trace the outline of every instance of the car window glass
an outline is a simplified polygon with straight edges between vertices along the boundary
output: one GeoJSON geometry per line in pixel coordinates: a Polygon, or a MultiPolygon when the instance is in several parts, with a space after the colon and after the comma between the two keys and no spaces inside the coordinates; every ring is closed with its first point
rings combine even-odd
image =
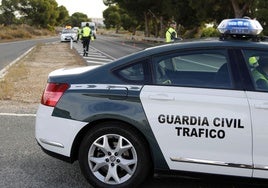
{"type": "Polygon", "coordinates": [[[231,88],[232,86],[231,78],[229,73],[228,58],[227,53],[223,50],[212,50],[210,51],[199,51],[180,54],[175,54],[158,57],[154,58],[154,77],[157,84],[164,84],[182,86],[207,87],[220,88],[231,88]]]}
{"type": "Polygon", "coordinates": [[[148,62],[145,60],[143,61],[138,62],[131,64],[130,64],[126,66],[116,70],[115,72],[117,76],[127,82],[132,83],[137,83],[141,84],[146,82],[146,78],[149,76],[146,77],[145,72],[146,67],[145,62],[148,62]]]}
{"type": "Polygon", "coordinates": [[[256,50],[244,50],[244,56],[245,60],[247,63],[248,70],[255,88],[255,90],[260,91],[268,91],[268,52],[264,51],[256,50]]]}

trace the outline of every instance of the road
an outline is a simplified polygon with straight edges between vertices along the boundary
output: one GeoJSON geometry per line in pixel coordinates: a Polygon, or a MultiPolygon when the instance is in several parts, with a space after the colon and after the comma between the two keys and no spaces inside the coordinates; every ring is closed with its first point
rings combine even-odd
{"type": "Polygon", "coordinates": [[[103,52],[110,55],[111,56],[115,59],[116,59],[134,52],[142,50],[148,47],[150,47],[155,45],[157,44],[147,43],[141,42],[133,40],[125,40],[121,38],[117,37],[119,38],[105,36],[101,36],[95,41],[91,42],[91,45],[96,48],[101,50],[103,52]]]}
{"type": "MultiPolygon", "coordinates": [[[[119,38],[104,36],[99,36],[97,40],[91,42],[88,57],[84,57],[85,61],[86,61],[87,65],[102,65],[110,62],[116,59],[144,49],[152,46],[157,44],[138,42],[140,41],[124,40],[120,38],[119,38]]],[[[78,53],[82,56],[83,56],[83,52],[82,43],[78,42],[80,43],[74,43],[74,48],[77,49],[78,53]]]]}
{"type": "MultiPolygon", "coordinates": [[[[10,114],[0,113],[0,187],[3,188],[57,188],[74,188],[90,187],[81,174],[78,163],[70,164],[51,157],[45,154],[36,143],[34,135],[35,115],[33,114],[10,114]]],[[[249,183],[232,181],[223,179],[216,180],[210,176],[209,179],[198,179],[184,178],[176,176],[159,176],[146,181],[142,188],[161,188],[168,187],[173,188],[177,187],[186,188],[210,188],[214,187],[221,188],[236,188],[241,187],[245,188],[266,187],[264,186],[257,186],[260,182],[249,183]]],[[[84,59],[88,64],[92,64],[93,58],[98,64],[108,63],[113,59],[138,51],[150,45],[135,42],[124,41],[118,38],[104,37],[100,37],[98,40],[94,41],[91,45],[92,54],[84,59]]],[[[79,42],[78,44],[74,44],[79,53],[81,53],[81,45],[79,42]]],[[[26,47],[24,48],[23,42],[21,42],[22,48],[27,51],[26,47]]],[[[17,50],[22,52],[24,50],[17,50]]],[[[30,48],[31,44],[27,47],[30,48]]],[[[16,55],[19,56],[20,52],[16,55]]]]}
{"type": "Polygon", "coordinates": [[[14,61],[21,56],[30,49],[34,46],[38,44],[38,43],[51,42],[59,40],[59,37],[53,37],[49,38],[41,39],[36,39],[20,41],[10,42],[0,43],[0,70],[2,69],[10,63],[14,61]]]}
{"type": "MultiPolygon", "coordinates": [[[[0,152],[0,187],[3,188],[79,188],[91,187],[83,177],[80,171],[78,163],[70,164],[51,157],[45,154],[36,143],[34,135],[34,129],[35,117],[33,116],[21,115],[23,116],[15,115],[10,116],[8,115],[0,115],[0,152]]],[[[144,185],[140,188],[167,188],[165,187],[173,188],[177,187],[184,188],[233,188],[247,188],[266,187],[264,186],[258,186],[254,183],[236,183],[235,181],[217,180],[211,178],[207,179],[198,179],[184,178],[176,176],[160,176],[146,181],[144,185]]]]}

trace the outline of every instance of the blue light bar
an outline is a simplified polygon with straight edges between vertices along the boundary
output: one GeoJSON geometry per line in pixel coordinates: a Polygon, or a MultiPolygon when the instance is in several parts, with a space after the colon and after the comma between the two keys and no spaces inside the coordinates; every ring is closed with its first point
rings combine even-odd
{"type": "Polygon", "coordinates": [[[257,20],[241,18],[238,18],[234,19],[226,19],[222,21],[218,27],[219,32],[222,34],[241,35],[253,35],[255,36],[261,33],[263,29],[261,25],[257,20]]]}

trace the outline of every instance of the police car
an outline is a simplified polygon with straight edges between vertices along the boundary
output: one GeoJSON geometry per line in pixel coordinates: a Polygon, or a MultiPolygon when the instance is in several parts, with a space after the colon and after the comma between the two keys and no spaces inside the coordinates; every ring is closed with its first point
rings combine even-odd
{"type": "Polygon", "coordinates": [[[258,36],[263,28],[256,20],[244,19],[229,19],[222,22],[219,26],[219,30],[223,35],[218,39],[211,39],[207,40],[176,43],[150,48],[119,59],[111,63],[92,69],[92,67],[57,70],[49,74],[48,81],[36,116],[36,138],[38,143],[45,152],[55,157],[71,162],[78,160],[83,174],[88,181],[95,187],[136,187],[154,172],[168,171],[192,172],[258,178],[268,178],[268,152],[267,148],[268,138],[267,112],[268,108],[268,88],[262,87],[257,84],[252,73],[253,69],[260,69],[268,57],[268,43],[260,40],[258,36]]]}
{"type": "Polygon", "coordinates": [[[77,30],[73,29],[63,29],[60,35],[60,38],[61,42],[69,41],[74,40],[72,41],[77,41],[77,30]]]}

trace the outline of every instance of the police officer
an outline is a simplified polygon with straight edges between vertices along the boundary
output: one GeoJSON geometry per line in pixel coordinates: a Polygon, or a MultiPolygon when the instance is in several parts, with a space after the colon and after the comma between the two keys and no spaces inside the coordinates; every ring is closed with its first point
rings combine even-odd
{"type": "Polygon", "coordinates": [[[80,28],[78,28],[77,33],[77,41],[76,39],[77,43],[79,41],[81,37],[82,31],[80,28]]]}
{"type": "Polygon", "coordinates": [[[88,23],[87,22],[85,27],[83,27],[82,32],[83,49],[83,56],[87,56],[88,54],[89,46],[91,38],[92,31],[91,30],[88,23]]]}
{"type": "Polygon", "coordinates": [[[262,58],[258,59],[260,58],[258,57],[253,56],[249,58],[249,63],[251,67],[251,72],[257,88],[259,89],[268,90],[268,63],[267,58],[262,58]]]}
{"type": "Polygon", "coordinates": [[[166,32],[166,42],[168,42],[166,43],[173,42],[178,39],[181,40],[181,39],[177,37],[177,33],[175,29],[176,27],[176,21],[175,23],[174,21],[170,23],[170,27],[169,28],[166,32]]]}

